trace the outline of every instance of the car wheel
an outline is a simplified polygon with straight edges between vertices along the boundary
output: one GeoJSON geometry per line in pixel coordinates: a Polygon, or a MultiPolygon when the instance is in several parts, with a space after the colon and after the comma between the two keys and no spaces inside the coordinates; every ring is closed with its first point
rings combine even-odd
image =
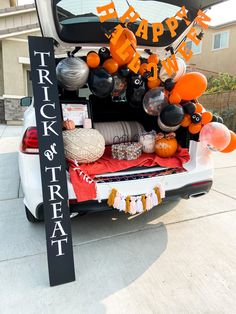
{"type": "Polygon", "coordinates": [[[34,223],[41,221],[35,217],[25,205],[25,209],[26,217],[29,222],[34,223]]]}

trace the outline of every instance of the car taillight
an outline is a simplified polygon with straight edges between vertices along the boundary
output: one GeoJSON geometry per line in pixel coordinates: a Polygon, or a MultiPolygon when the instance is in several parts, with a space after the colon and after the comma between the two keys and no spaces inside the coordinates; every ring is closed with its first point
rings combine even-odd
{"type": "Polygon", "coordinates": [[[38,139],[37,128],[35,127],[29,127],[25,132],[22,141],[21,150],[23,153],[30,154],[37,154],[39,153],[38,144],[38,139]]]}

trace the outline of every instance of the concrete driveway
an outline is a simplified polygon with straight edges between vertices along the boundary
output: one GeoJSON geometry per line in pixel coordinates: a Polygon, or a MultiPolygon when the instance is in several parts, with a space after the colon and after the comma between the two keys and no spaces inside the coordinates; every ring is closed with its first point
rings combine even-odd
{"type": "Polygon", "coordinates": [[[0,126],[0,283],[0,313],[26,314],[31,313],[67,313],[92,314],[109,313],[113,314],[186,313],[236,313],[236,153],[228,155],[215,154],[216,167],[214,187],[209,194],[199,199],[168,203],[146,214],[132,218],[113,211],[95,214],[77,218],[72,221],[74,252],[77,282],[53,288],[49,288],[44,228],[43,224],[31,224],[26,221],[25,217],[17,163],[17,149],[21,128],[0,126]]]}

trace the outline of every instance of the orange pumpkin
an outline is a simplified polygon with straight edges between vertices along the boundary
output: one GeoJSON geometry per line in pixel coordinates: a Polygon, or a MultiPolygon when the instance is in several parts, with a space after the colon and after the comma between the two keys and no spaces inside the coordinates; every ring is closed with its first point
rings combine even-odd
{"type": "Polygon", "coordinates": [[[71,130],[75,129],[75,124],[73,120],[72,120],[66,119],[68,120],[63,121],[63,128],[65,128],[67,130],[71,130]]]}
{"type": "Polygon", "coordinates": [[[155,150],[156,154],[160,157],[166,158],[171,157],[176,153],[178,146],[177,140],[174,138],[164,138],[157,140],[155,146],[155,150]]]}

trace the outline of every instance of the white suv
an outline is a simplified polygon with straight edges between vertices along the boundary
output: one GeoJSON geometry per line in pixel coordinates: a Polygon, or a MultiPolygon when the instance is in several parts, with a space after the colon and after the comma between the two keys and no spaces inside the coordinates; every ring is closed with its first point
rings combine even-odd
{"type": "MultiPolygon", "coordinates": [[[[120,172],[100,175],[97,185],[100,198],[105,201],[111,191],[101,178],[107,177],[105,181],[112,182],[112,186],[121,192],[131,195],[138,195],[148,192],[158,183],[164,184],[166,192],[166,200],[174,198],[183,198],[198,197],[207,193],[212,186],[213,170],[211,155],[200,145],[196,136],[191,136],[186,129],[180,128],[176,135],[180,140],[183,147],[189,148],[190,161],[184,165],[185,171],[159,176],[167,169],[162,167],[142,168],[133,168],[120,172]]],[[[36,0],[36,4],[43,36],[54,38],[56,55],[61,58],[67,51],[71,51],[76,47],[82,47],[78,54],[85,57],[89,50],[96,50],[103,46],[108,46],[103,31],[99,25],[95,10],[97,5],[97,1],[73,0],[36,0]]],[[[19,154],[19,166],[24,198],[27,219],[32,222],[43,220],[43,202],[38,144],[34,104],[33,99],[24,98],[21,105],[29,105],[24,115],[24,131],[22,137],[22,142],[19,154]]],[[[181,6],[185,5],[188,10],[188,18],[193,21],[199,9],[205,9],[212,5],[222,2],[221,0],[193,1],[189,0],[177,1],[168,0],[158,1],[148,1],[148,6],[146,1],[134,0],[131,4],[138,7],[139,12],[144,12],[145,18],[161,20],[167,16],[177,12],[181,6]]],[[[139,50],[141,52],[148,48],[162,55],[168,52],[166,48],[171,47],[175,50],[184,39],[192,24],[188,26],[184,24],[177,31],[177,36],[174,41],[167,31],[159,43],[155,45],[150,41],[143,42],[138,40],[139,50]]],[[[105,210],[104,203],[92,202],[78,203],[68,173],[67,178],[68,192],[71,212],[81,213],[95,208],[105,210]]],[[[120,11],[127,9],[127,1],[115,1],[120,11]]],[[[93,117],[94,122],[100,122],[95,110],[93,117]]],[[[96,98],[90,97],[93,106],[96,98]]],[[[114,116],[111,111],[111,121],[114,121],[114,116]]],[[[113,22],[104,27],[111,27],[113,22]]],[[[123,120],[127,119],[127,111],[123,120]]],[[[109,112],[106,119],[109,122],[109,112]]],[[[109,1],[103,1],[105,4],[109,1]]]]}

